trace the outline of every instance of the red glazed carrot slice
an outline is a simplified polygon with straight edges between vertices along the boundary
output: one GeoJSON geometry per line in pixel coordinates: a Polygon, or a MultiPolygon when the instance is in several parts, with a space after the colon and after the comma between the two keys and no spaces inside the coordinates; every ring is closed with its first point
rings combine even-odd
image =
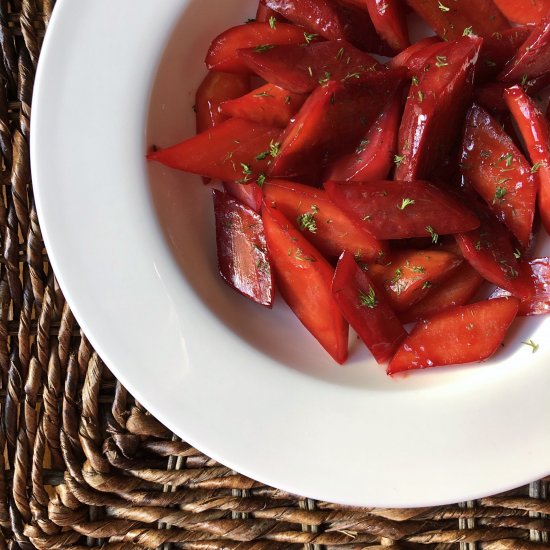
{"type": "Polygon", "coordinates": [[[348,0],[348,3],[353,5],[368,12],[377,32],[392,49],[399,52],[407,48],[410,44],[409,36],[405,14],[405,8],[400,0],[348,0]]]}
{"type": "Polygon", "coordinates": [[[270,145],[278,140],[280,133],[280,129],[266,126],[240,119],[230,119],[209,130],[171,147],[150,153],[147,159],[160,162],[170,167],[207,177],[242,183],[249,183],[255,181],[267,167],[267,161],[265,157],[261,161],[257,158],[260,153],[270,150],[270,145]]]}
{"type": "Polygon", "coordinates": [[[370,18],[367,13],[352,6],[341,4],[334,0],[266,0],[266,5],[290,21],[304,28],[309,32],[323,37],[329,40],[346,40],[362,50],[383,55],[391,55],[392,51],[382,41],[376,32],[370,18]]]}
{"type": "Polygon", "coordinates": [[[399,163],[396,169],[395,179],[408,181],[430,177],[433,170],[441,164],[440,160],[446,157],[463,123],[463,117],[472,93],[473,72],[482,42],[478,37],[465,37],[453,43],[447,44],[429,59],[417,80],[413,80],[409,96],[406,103],[399,134],[399,163]]]}
{"type": "Polygon", "coordinates": [[[220,106],[220,112],[224,115],[229,117],[242,118],[263,124],[285,128],[289,123],[291,119],[299,110],[307,98],[305,94],[296,94],[272,84],[267,84],[245,95],[225,101],[220,106]]]}
{"type": "Polygon", "coordinates": [[[385,255],[386,249],[385,245],[371,236],[368,232],[355,226],[353,222],[332,202],[325,191],[301,184],[283,180],[267,180],[263,188],[266,203],[275,207],[285,215],[319,251],[329,258],[338,258],[345,249],[354,254],[357,259],[364,261],[378,261],[385,255]]]}
{"type": "Polygon", "coordinates": [[[281,213],[265,204],[262,213],[268,246],[280,293],[303,324],[337,362],[341,364],[346,360],[348,352],[348,327],[332,295],[331,288],[334,271],[332,267],[323,257],[281,213]]]}
{"type": "Polygon", "coordinates": [[[365,343],[379,364],[390,360],[407,334],[403,327],[381,292],[377,290],[375,285],[369,277],[368,273],[360,269],[351,253],[345,252],[338,262],[332,286],[333,295],[344,316],[351,326],[365,343]]]}
{"type": "Polygon", "coordinates": [[[532,170],[539,186],[538,204],[542,220],[547,232],[550,232],[550,125],[548,121],[532,100],[518,87],[514,86],[505,92],[505,100],[517,124],[527,149],[532,165],[532,170]]]}
{"type": "Polygon", "coordinates": [[[499,9],[510,22],[521,24],[536,24],[541,23],[543,19],[549,15],[550,11],[550,0],[493,0],[499,9]]]}
{"type": "Polygon", "coordinates": [[[446,281],[434,286],[424,298],[409,309],[400,315],[401,322],[410,323],[421,319],[425,319],[453,307],[467,304],[476,294],[485,280],[466,261],[454,271],[446,281]]]}
{"type": "Polygon", "coordinates": [[[493,213],[506,224],[524,249],[529,245],[534,217],[537,187],[530,166],[521,153],[515,146],[511,138],[503,131],[501,126],[484,110],[475,104],[469,111],[466,121],[462,153],[462,172],[467,182],[472,185],[485,201],[493,213]]]}
{"type": "Polygon", "coordinates": [[[402,91],[398,89],[388,103],[373,125],[357,146],[353,153],[342,156],[330,166],[325,175],[323,180],[348,181],[364,181],[379,180],[387,178],[392,167],[397,147],[397,138],[403,106],[402,91]]]}
{"type": "Polygon", "coordinates": [[[409,70],[410,76],[415,76],[419,69],[423,67],[431,53],[432,46],[437,45],[443,46],[444,42],[437,36],[429,36],[431,37],[424,38],[414,43],[391,59],[388,63],[389,68],[406,68],[409,70]]]}
{"type": "Polygon", "coordinates": [[[434,316],[418,325],[404,342],[390,363],[387,372],[391,375],[411,370],[466,363],[486,360],[497,351],[518,311],[519,300],[511,297],[484,301],[469,305],[456,307],[434,316]]]}
{"type": "Polygon", "coordinates": [[[344,41],[328,41],[302,45],[296,45],[276,46],[263,50],[257,48],[243,49],[238,52],[239,56],[249,69],[268,82],[297,93],[309,93],[321,84],[325,84],[330,80],[339,80],[353,78],[357,78],[365,73],[384,69],[384,67],[368,54],[361,51],[344,41]]]}
{"type": "Polygon", "coordinates": [[[225,193],[214,190],[213,194],[216,224],[216,234],[219,270],[222,277],[226,283],[238,292],[252,300],[264,306],[271,307],[273,302],[274,290],[270,261],[268,255],[262,220],[259,215],[246,206],[225,193]]]}
{"type": "Polygon", "coordinates": [[[509,28],[509,24],[491,0],[462,0],[458,1],[452,0],[407,0],[408,4],[416,11],[441,38],[451,41],[461,37],[467,28],[479,36],[490,36],[494,33],[509,28]]]}
{"type": "Polygon", "coordinates": [[[351,216],[375,237],[382,240],[432,236],[437,243],[437,235],[451,234],[474,229],[479,226],[479,221],[475,215],[450,195],[430,183],[421,181],[402,182],[398,181],[350,182],[334,182],[330,181],[325,183],[325,188],[332,200],[350,216],[351,216]]]}
{"type": "Polygon", "coordinates": [[[263,1],[264,0],[260,0],[258,6],[255,20],[259,23],[268,23],[274,19],[276,21],[280,21],[284,19],[273,10],[267,7],[263,1]]]}
{"type": "MultiPolygon", "coordinates": [[[[526,271],[533,283],[534,287],[533,295],[521,301],[518,315],[523,316],[544,315],[550,313],[550,258],[537,258],[523,264],[526,271]]],[[[497,288],[490,297],[493,298],[510,296],[509,292],[501,288],[497,288]]]]}
{"type": "Polygon", "coordinates": [[[385,265],[369,265],[369,274],[378,287],[385,290],[385,294],[389,303],[395,311],[402,312],[407,310],[426,296],[432,287],[448,278],[451,274],[462,262],[462,258],[450,252],[442,250],[409,250],[394,253],[385,265]]]}
{"type": "Polygon", "coordinates": [[[506,65],[499,77],[499,79],[505,82],[521,82],[522,79],[533,78],[547,73],[550,62],[550,22],[545,22],[538,26],[534,27],[527,39],[519,49],[517,53],[506,65]]]}
{"type": "Polygon", "coordinates": [[[206,57],[206,64],[209,69],[217,71],[250,73],[250,71],[238,56],[237,50],[244,48],[264,48],[272,45],[305,43],[304,31],[296,26],[284,23],[278,23],[274,26],[268,23],[257,23],[253,22],[231,28],[221,34],[213,40],[206,57]]]}
{"type": "Polygon", "coordinates": [[[518,260],[522,254],[512,245],[512,238],[508,230],[491,215],[480,208],[476,211],[481,221],[480,229],[455,236],[464,257],[476,271],[487,280],[509,291],[515,296],[523,299],[531,296],[533,291],[532,284],[521,275],[521,268],[518,260]]]}

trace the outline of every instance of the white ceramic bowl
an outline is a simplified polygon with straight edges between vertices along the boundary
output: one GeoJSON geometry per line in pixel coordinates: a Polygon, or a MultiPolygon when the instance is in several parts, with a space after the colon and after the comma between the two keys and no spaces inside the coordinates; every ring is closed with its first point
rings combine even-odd
{"type": "Polygon", "coordinates": [[[279,300],[272,313],[247,302],[223,284],[217,275],[211,198],[198,178],[146,163],[144,155],[149,144],[165,146],[194,134],[193,94],[206,71],[202,61],[210,40],[221,31],[254,15],[254,2],[247,0],[129,0],[59,1],[43,48],[33,104],[32,157],[36,196],[42,228],[54,269],[75,316],[104,360],[129,390],[172,430],[215,459],[262,482],[303,495],[346,504],[386,506],[415,506],[445,503],[501,491],[550,473],[550,364],[549,320],[540,318],[517,322],[498,357],[484,364],[419,373],[400,380],[389,379],[359,343],[354,340],[349,364],[338,368],[279,300]],[[536,356],[520,342],[530,337],[542,345],[536,356]]]}

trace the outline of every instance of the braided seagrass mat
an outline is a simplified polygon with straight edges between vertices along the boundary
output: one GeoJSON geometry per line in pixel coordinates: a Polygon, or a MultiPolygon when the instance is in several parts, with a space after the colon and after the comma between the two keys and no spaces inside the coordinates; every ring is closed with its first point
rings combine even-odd
{"type": "Polygon", "coordinates": [[[62,548],[81,549],[92,546],[113,550],[178,547],[192,550],[226,549],[259,550],[266,548],[365,549],[391,546],[398,550],[415,548],[486,550],[549,548],[550,506],[546,479],[500,496],[449,506],[404,510],[348,508],[298,497],[262,485],[222,466],[178,439],[136,402],[108,371],[77,326],[52,273],[43,245],[33,200],[28,147],[33,81],[41,44],[55,0],[0,0],[0,151],[2,158],[0,213],[0,336],[1,406],[0,443],[5,467],[0,468],[0,549],[62,548]]]}

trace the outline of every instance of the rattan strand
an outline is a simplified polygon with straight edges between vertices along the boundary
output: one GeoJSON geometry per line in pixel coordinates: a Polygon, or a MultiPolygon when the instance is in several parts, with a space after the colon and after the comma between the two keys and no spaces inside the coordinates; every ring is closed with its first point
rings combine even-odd
{"type": "Polygon", "coordinates": [[[47,262],[33,200],[28,147],[33,81],[41,44],[55,0],[0,0],[0,151],[3,161],[0,208],[0,356],[2,421],[0,425],[0,445],[4,452],[4,468],[0,468],[0,548],[81,549],[97,545],[107,550],[137,550],[169,546],[190,550],[230,549],[249,550],[298,548],[349,549],[372,549],[390,546],[397,550],[414,548],[489,550],[549,548],[550,501],[547,497],[547,479],[502,495],[474,502],[433,508],[396,510],[348,508],[298,497],[262,485],[222,466],[175,437],[135,401],[108,371],[77,326],[47,262]]]}

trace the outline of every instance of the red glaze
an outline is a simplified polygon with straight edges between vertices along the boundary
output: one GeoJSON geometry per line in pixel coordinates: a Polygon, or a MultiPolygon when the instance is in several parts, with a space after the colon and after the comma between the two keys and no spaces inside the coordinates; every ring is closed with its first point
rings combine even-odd
{"type": "Polygon", "coordinates": [[[545,21],[540,25],[534,27],[529,36],[519,49],[517,53],[506,65],[502,72],[499,76],[499,80],[506,82],[520,82],[525,78],[533,78],[547,73],[550,62],[550,22],[545,21]]]}
{"type": "Polygon", "coordinates": [[[173,168],[207,177],[236,182],[245,183],[253,182],[267,167],[267,160],[257,160],[256,157],[259,153],[270,150],[270,144],[278,141],[281,129],[265,126],[240,119],[229,119],[213,128],[178,144],[168,148],[152,152],[147,156],[148,160],[157,161],[173,168]]]}
{"type": "Polygon", "coordinates": [[[296,94],[272,84],[267,84],[247,94],[237,98],[224,101],[220,106],[220,112],[224,115],[229,117],[242,118],[263,124],[285,128],[289,123],[291,119],[299,110],[307,98],[305,94],[296,94]]]}
{"type": "Polygon", "coordinates": [[[550,232],[550,128],[548,120],[533,102],[517,85],[506,91],[505,99],[520,131],[528,152],[532,165],[537,167],[534,176],[539,185],[538,204],[542,220],[547,232],[550,232]]]}
{"type": "Polygon", "coordinates": [[[266,182],[263,188],[266,203],[277,208],[281,212],[290,220],[317,249],[330,259],[338,258],[344,250],[351,252],[361,261],[380,261],[387,251],[385,245],[371,236],[368,232],[355,226],[351,220],[332,202],[325,191],[305,185],[284,180],[273,179],[266,182]]]}
{"type": "Polygon", "coordinates": [[[498,219],[505,223],[518,240],[523,249],[527,248],[530,241],[535,209],[537,186],[529,164],[497,121],[479,106],[475,105],[470,110],[466,120],[462,154],[462,171],[465,179],[481,196],[498,219]]]}
{"type": "Polygon", "coordinates": [[[219,271],[224,281],[235,290],[255,302],[268,307],[272,306],[274,294],[274,285],[261,216],[226,193],[214,190],[213,195],[216,224],[216,235],[219,271]]]}
{"type": "Polygon", "coordinates": [[[419,69],[424,66],[425,63],[430,54],[431,47],[435,45],[445,45],[437,36],[430,36],[414,43],[391,59],[388,63],[389,68],[406,68],[409,70],[410,76],[416,75],[419,69]]]}
{"type": "Polygon", "coordinates": [[[446,281],[434,286],[424,298],[399,316],[403,323],[411,323],[421,319],[428,318],[436,314],[456,306],[464,305],[474,298],[485,280],[465,261],[454,271],[446,281]]]}
{"type": "Polygon", "coordinates": [[[333,0],[266,0],[266,5],[290,21],[304,28],[309,32],[317,34],[329,40],[346,40],[362,50],[383,55],[392,55],[392,50],[385,45],[376,32],[372,22],[367,13],[355,7],[341,4],[333,0]]]}
{"type": "Polygon", "coordinates": [[[455,307],[436,315],[425,321],[419,323],[402,345],[390,363],[387,372],[391,375],[406,371],[441,366],[467,363],[486,360],[497,351],[518,311],[520,300],[510,297],[484,301],[469,305],[455,307]]]}
{"type": "Polygon", "coordinates": [[[389,361],[407,334],[399,320],[384,297],[369,277],[368,273],[360,269],[351,253],[345,252],[341,257],[337,265],[332,287],[333,295],[345,318],[371,351],[378,363],[385,363],[389,361]]]}
{"type": "Polygon", "coordinates": [[[472,31],[479,36],[490,36],[496,32],[501,32],[509,28],[509,24],[491,0],[448,0],[447,2],[438,0],[407,0],[408,4],[416,11],[441,38],[451,41],[461,37],[465,29],[472,27],[472,31]]]}
{"type": "Polygon", "coordinates": [[[474,214],[450,195],[432,184],[422,181],[403,182],[399,181],[347,182],[336,182],[330,181],[325,183],[325,188],[333,201],[374,236],[380,240],[431,236],[432,232],[426,228],[431,227],[434,233],[441,235],[473,230],[478,227],[480,222],[474,214]]]}
{"type": "Polygon", "coordinates": [[[223,182],[223,186],[225,191],[242,203],[246,205],[256,212],[260,212],[263,200],[263,193],[261,188],[255,182],[243,184],[244,183],[227,182],[223,182]]]}
{"type": "Polygon", "coordinates": [[[407,48],[410,44],[409,36],[405,14],[406,14],[405,7],[400,0],[347,0],[347,3],[368,12],[377,32],[392,49],[399,52],[407,48]]]}
{"type": "Polygon", "coordinates": [[[252,48],[268,45],[293,44],[305,43],[304,30],[293,25],[278,22],[273,29],[269,23],[252,23],[232,27],[215,38],[211,44],[205,61],[208,68],[215,71],[250,73],[249,69],[238,56],[237,49],[252,48]]]}
{"type": "MultiPolygon", "coordinates": [[[[526,270],[534,285],[534,292],[532,296],[521,301],[518,315],[523,316],[543,315],[550,313],[550,258],[537,258],[524,264],[526,270]]],[[[498,287],[491,296],[491,298],[510,296],[509,292],[498,287]]]]}
{"type": "Polygon", "coordinates": [[[276,177],[291,177],[318,173],[319,169],[333,161],[341,154],[347,152],[355,146],[374,122],[384,106],[385,102],[401,84],[402,73],[394,71],[368,73],[360,79],[351,78],[345,83],[331,81],[315,90],[304,104],[281,138],[282,145],[280,153],[271,165],[270,175],[276,177]]]}
{"type": "Polygon", "coordinates": [[[476,84],[482,82],[487,82],[495,78],[504,68],[507,62],[516,55],[520,47],[530,35],[532,29],[527,26],[511,28],[484,38],[477,67],[475,76],[476,84]]]}
{"type": "Polygon", "coordinates": [[[515,296],[522,298],[526,298],[532,295],[533,290],[530,282],[521,275],[521,268],[517,258],[520,256],[514,245],[510,234],[506,228],[488,213],[479,209],[478,214],[481,221],[481,228],[455,236],[464,257],[477,272],[488,281],[509,291],[515,296]]]}
{"type": "Polygon", "coordinates": [[[254,48],[239,50],[238,54],[242,61],[255,73],[266,81],[296,93],[308,93],[329,80],[336,80],[349,79],[351,74],[354,78],[365,73],[384,69],[384,67],[368,54],[361,51],[344,41],[328,41],[302,45],[296,45],[276,46],[264,52],[254,48]]]}
{"type": "Polygon", "coordinates": [[[332,295],[331,288],[334,271],[332,267],[322,256],[281,213],[268,205],[263,205],[262,214],[268,246],[280,293],[303,324],[339,364],[345,363],[348,352],[348,327],[332,295]]]}
{"type": "Polygon", "coordinates": [[[432,286],[446,280],[451,274],[462,262],[462,258],[450,252],[442,250],[410,250],[395,252],[389,262],[383,265],[369,265],[369,274],[378,287],[385,290],[387,300],[394,310],[398,312],[404,312],[428,295],[432,286]]]}
{"type": "Polygon", "coordinates": [[[324,176],[324,180],[347,181],[364,181],[379,180],[387,178],[393,165],[394,158],[397,148],[397,138],[403,107],[402,91],[398,89],[391,98],[382,112],[352,153],[342,156],[331,165],[324,176]]]}
{"type": "Polygon", "coordinates": [[[541,23],[544,18],[550,13],[550,0],[493,0],[499,9],[510,22],[521,24],[536,24],[541,23]]]}
{"type": "Polygon", "coordinates": [[[407,100],[399,134],[399,156],[404,158],[397,167],[395,175],[396,179],[408,181],[427,178],[448,154],[463,122],[463,116],[469,102],[472,92],[473,72],[482,42],[478,37],[464,37],[453,43],[447,44],[428,60],[417,81],[417,86],[413,83],[407,100]]]}

